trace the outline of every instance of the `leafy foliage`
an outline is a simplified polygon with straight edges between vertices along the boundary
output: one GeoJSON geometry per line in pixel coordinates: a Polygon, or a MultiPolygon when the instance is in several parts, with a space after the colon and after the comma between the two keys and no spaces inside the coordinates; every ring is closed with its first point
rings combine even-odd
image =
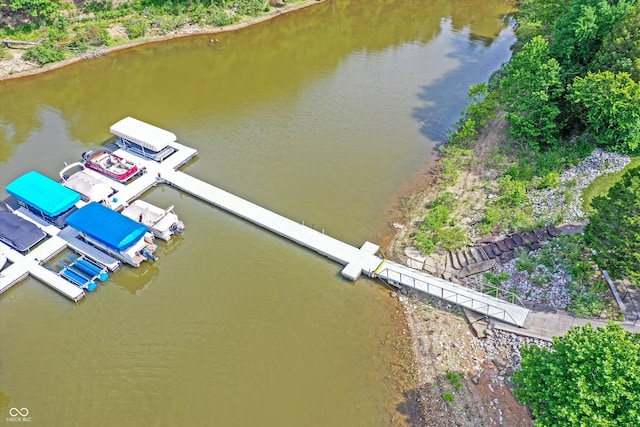
{"type": "Polygon", "coordinates": [[[512,380],[520,387],[514,390],[520,401],[530,406],[535,417],[535,425],[541,427],[599,426],[604,427],[640,425],[640,363],[640,336],[626,331],[613,321],[603,328],[593,329],[590,323],[582,327],[572,327],[566,335],[554,337],[550,348],[527,345],[522,350],[522,370],[514,373],[512,380]]]}
{"type": "Polygon", "coordinates": [[[569,99],[584,111],[583,119],[588,131],[592,133],[594,137],[603,148],[617,151],[630,152],[637,150],[640,145],[640,85],[633,80],[628,73],[613,73],[609,71],[595,73],[589,73],[583,78],[577,76],[570,88],[569,99]]]}
{"type": "Polygon", "coordinates": [[[446,146],[453,144],[468,147],[477,135],[479,130],[487,125],[488,119],[496,117],[497,97],[497,92],[489,90],[489,86],[483,82],[476,85],[470,86],[468,93],[468,104],[462,114],[462,118],[454,125],[454,129],[448,136],[449,143],[446,146]]]}
{"type": "Polygon", "coordinates": [[[142,37],[146,34],[148,27],[148,23],[145,19],[138,17],[132,17],[122,22],[124,26],[130,39],[136,39],[142,37]]]}
{"type": "Polygon", "coordinates": [[[72,45],[77,47],[86,46],[100,47],[108,45],[110,43],[111,39],[109,32],[104,24],[94,23],[90,23],[83,27],[76,28],[76,36],[72,45]]]}
{"type": "Polygon", "coordinates": [[[601,47],[594,59],[591,65],[591,71],[595,72],[608,70],[614,72],[628,72],[636,82],[640,82],[640,37],[637,36],[640,34],[640,4],[636,3],[629,12],[624,20],[620,21],[604,39],[601,47]]]}
{"type": "Polygon", "coordinates": [[[51,22],[60,11],[61,7],[59,0],[6,0],[10,8],[15,11],[22,11],[26,12],[33,17],[44,22],[51,22]]]}
{"type": "Polygon", "coordinates": [[[63,60],[65,56],[63,51],[59,48],[51,44],[44,44],[27,49],[23,55],[23,59],[27,61],[34,62],[41,65],[58,61],[63,60]]]}
{"type": "Polygon", "coordinates": [[[607,270],[612,277],[618,278],[626,275],[640,280],[640,167],[629,171],[623,176],[622,180],[613,186],[606,197],[596,197],[591,203],[596,212],[590,216],[590,221],[585,230],[585,238],[588,245],[596,251],[595,258],[601,267],[607,270]]]}
{"type": "Polygon", "coordinates": [[[503,104],[507,113],[506,118],[510,125],[510,136],[523,142],[536,151],[542,146],[551,145],[557,138],[559,131],[556,119],[560,112],[557,101],[563,90],[560,79],[560,67],[558,61],[550,56],[548,44],[542,37],[537,36],[525,44],[521,51],[514,55],[507,67],[505,76],[500,83],[503,104]]]}
{"type": "Polygon", "coordinates": [[[612,30],[615,25],[625,18],[636,0],[568,0],[563,13],[558,16],[553,25],[554,29],[553,42],[550,48],[553,56],[561,62],[565,82],[569,82],[575,75],[581,75],[585,73],[594,57],[601,47],[603,40],[612,30]]]}
{"type": "Polygon", "coordinates": [[[454,250],[464,246],[470,241],[461,228],[453,225],[450,216],[454,210],[457,202],[454,194],[446,192],[439,195],[428,207],[429,209],[414,239],[421,252],[429,254],[434,252],[439,248],[446,250],[454,250]]]}

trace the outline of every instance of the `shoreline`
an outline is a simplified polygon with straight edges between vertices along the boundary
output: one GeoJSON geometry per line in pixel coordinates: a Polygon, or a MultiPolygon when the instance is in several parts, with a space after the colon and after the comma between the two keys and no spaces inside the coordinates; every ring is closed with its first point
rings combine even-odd
{"type": "Polygon", "coordinates": [[[223,27],[183,27],[175,33],[131,41],[101,49],[93,50],[77,56],[58,62],[47,64],[41,66],[18,59],[0,60],[0,82],[29,77],[53,71],[80,62],[109,54],[134,48],[143,45],[163,42],[186,37],[221,34],[238,30],[273,19],[279,16],[300,10],[318,4],[324,3],[326,0],[308,0],[291,5],[278,3],[281,6],[272,6],[272,10],[260,16],[251,18],[223,27]],[[24,68],[18,67],[17,71],[13,70],[10,63],[14,61],[19,62],[24,68]]]}

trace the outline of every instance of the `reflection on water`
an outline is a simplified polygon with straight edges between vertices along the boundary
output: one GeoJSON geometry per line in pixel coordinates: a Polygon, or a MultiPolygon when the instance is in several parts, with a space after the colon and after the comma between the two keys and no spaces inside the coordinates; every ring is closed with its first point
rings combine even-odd
{"type": "MultiPolygon", "coordinates": [[[[334,0],[233,33],[218,35],[219,43],[212,45],[209,37],[195,37],[131,49],[42,75],[0,84],[0,190],[16,177],[33,168],[55,179],[60,169],[109,138],[108,126],[129,115],[175,132],[181,143],[198,148],[199,156],[182,170],[293,219],[310,224],[357,247],[367,240],[377,242],[389,233],[386,207],[392,204],[398,188],[432,160],[433,150],[464,107],[467,86],[486,79],[510,55],[511,33],[506,27],[514,4],[506,1],[380,1],[334,0]]],[[[163,184],[142,196],[156,206],[172,206],[186,226],[185,235],[158,245],[159,260],[137,269],[124,266],[77,307],[32,278],[0,297],[0,405],[29,408],[33,425],[318,425],[405,425],[409,412],[395,366],[400,353],[390,337],[401,336],[401,315],[386,289],[364,278],[353,284],[338,277],[341,266],[163,184]]]]}

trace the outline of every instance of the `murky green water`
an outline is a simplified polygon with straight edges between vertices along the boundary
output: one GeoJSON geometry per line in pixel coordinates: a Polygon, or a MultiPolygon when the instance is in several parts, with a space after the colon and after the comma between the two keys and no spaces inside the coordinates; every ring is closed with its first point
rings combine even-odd
{"type": "MultiPolygon", "coordinates": [[[[506,27],[513,4],[503,0],[426,1],[334,0],[233,33],[184,39],[132,49],[35,77],[0,83],[0,191],[13,179],[32,168],[55,178],[64,164],[109,138],[109,126],[124,116],[134,116],[176,133],[182,143],[199,149],[199,158],[184,168],[186,172],[357,246],[368,240],[377,242],[389,233],[387,222],[399,188],[432,162],[433,151],[464,106],[467,85],[485,80],[508,56],[513,37],[506,27]]],[[[187,227],[184,237],[159,247],[159,262],[139,269],[124,268],[77,306],[35,280],[28,279],[0,297],[0,420],[8,425],[9,409],[27,407],[32,426],[372,426],[403,425],[407,404],[396,379],[401,318],[386,289],[364,278],[353,284],[339,278],[339,265],[168,187],[159,187],[143,197],[158,206],[173,205],[187,227]]]]}

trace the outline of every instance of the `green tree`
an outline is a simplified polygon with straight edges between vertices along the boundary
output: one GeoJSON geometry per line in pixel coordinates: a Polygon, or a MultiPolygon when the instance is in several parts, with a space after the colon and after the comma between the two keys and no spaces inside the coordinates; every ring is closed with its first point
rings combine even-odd
{"type": "Polygon", "coordinates": [[[537,35],[545,36],[553,32],[554,25],[558,17],[566,13],[567,4],[565,0],[522,0],[519,12],[517,16],[519,27],[517,32],[518,38],[518,43],[524,44],[537,35]]]}
{"type": "Polygon", "coordinates": [[[514,54],[506,68],[506,72],[500,83],[500,91],[506,112],[506,118],[510,125],[510,136],[527,144],[532,148],[537,150],[542,145],[550,145],[556,140],[559,130],[556,119],[560,112],[557,101],[563,91],[560,79],[560,67],[557,60],[550,56],[548,42],[539,36],[537,36],[523,46],[522,50],[514,54]]]}
{"type": "Polygon", "coordinates": [[[596,54],[600,49],[603,41],[617,23],[624,19],[636,0],[568,0],[565,13],[559,16],[554,24],[553,36],[550,48],[552,55],[560,61],[565,83],[571,81],[575,75],[581,75],[585,73],[596,54]]]}
{"type": "Polygon", "coordinates": [[[600,267],[606,269],[612,277],[619,278],[623,276],[628,276],[640,281],[640,167],[631,170],[624,174],[621,180],[610,189],[606,197],[595,197],[591,204],[595,211],[590,217],[590,221],[584,232],[586,242],[596,253],[594,257],[600,267]]]}
{"type": "Polygon", "coordinates": [[[613,29],[605,38],[599,51],[596,55],[591,65],[591,71],[604,71],[608,70],[614,72],[628,72],[635,81],[640,83],[640,4],[637,3],[630,11],[627,15],[625,19],[618,23],[613,29]]]}
{"type": "Polygon", "coordinates": [[[522,370],[515,372],[511,379],[519,386],[514,392],[522,402],[529,405],[533,413],[536,427],[590,427],[639,426],[640,420],[640,335],[628,332],[614,322],[609,322],[606,327],[595,329],[589,324],[582,327],[573,327],[563,336],[555,336],[549,349],[529,344],[522,349],[522,370]]]}
{"type": "Polygon", "coordinates": [[[598,143],[605,148],[625,152],[632,152],[638,149],[640,142],[640,85],[632,79],[628,73],[613,73],[609,71],[595,73],[589,73],[584,77],[577,77],[569,89],[568,99],[578,108],[578,115],[588,131],[593,135],[598,143]]]}

